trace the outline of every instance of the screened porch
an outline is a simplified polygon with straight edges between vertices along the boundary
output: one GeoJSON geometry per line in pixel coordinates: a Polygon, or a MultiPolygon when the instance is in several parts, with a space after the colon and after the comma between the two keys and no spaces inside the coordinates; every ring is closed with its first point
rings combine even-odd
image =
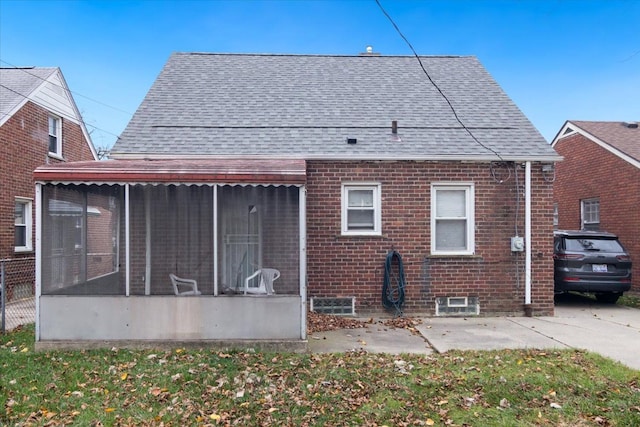
{"type": "Polygon", "coordinates": [[[234,162],[126,161],[109,161],[49,166],[36,169],[38,269],[37,286],[37,341],[82,340],[306,340],[305,263],[304,163],[271,162],[243,163],[245,169],[240,174],[234,162]],[[185,279],[193,292],[182,293],[172,277],[185,279]]]}

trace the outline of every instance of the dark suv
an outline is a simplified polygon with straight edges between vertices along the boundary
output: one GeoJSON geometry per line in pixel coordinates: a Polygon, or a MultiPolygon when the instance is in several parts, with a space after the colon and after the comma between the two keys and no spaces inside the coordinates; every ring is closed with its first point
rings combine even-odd
{"type": "Polygon", "coordinates": [[[632,263],[628,253],[618,240],[617,236],[611,233],[591,231],[554,231],[554,282],[555,293],[574,291],[594,294],[599,302],[615,303],[621,295],[631,287],[631,271],[632,263]]]}

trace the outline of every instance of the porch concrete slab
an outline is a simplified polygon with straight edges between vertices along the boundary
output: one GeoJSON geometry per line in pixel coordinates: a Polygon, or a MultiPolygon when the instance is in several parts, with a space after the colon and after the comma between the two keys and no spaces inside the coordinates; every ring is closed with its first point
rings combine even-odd
{"type": "Polygon", "coordinates": [[[554,348],[575,348],[594,352],[622,363],[631,368],[640,370],[640,310],[624,306],[580,301],[581,303],[556,305],[554,316],[529,317],[445,318],[426,318],[416,327],[437,353],[452,350],[485,350],[527,348],[549,349],[554,348]]]}
{"type": "Polygon", "coordinates": [[[628,307],[595,303],[579,307],[556,306],[554,317],[525,318],[516,318],[517,323],[553,340],[573,348],[584,349],[618,361],[632,368],[640,370],[640,310],[628,307]]]}
{"type": "Polygon", "coordinates": [[[486,318],[428,318],[416,327],[437,352],[442,353],[451,350],[488,350],[530,348],[568,348],[569,346],[548,336],[539,333],[527,325],[519,323],[520,318],[504,317],[500,318],[488,317],[486,318]]]}
{"type": "Polygon", "coordinates": [[[398,354],[407,353],[430,354],[434,351],[422,335],[412,334],[409,330],[401,328],[390,328],[379,322],[374,322],[364,328],[350,329],[344,329],[313,333],[308,336],[308,348],[311,353],[333,353],[363,350],[370,353],[379,353],[398,354]]]}

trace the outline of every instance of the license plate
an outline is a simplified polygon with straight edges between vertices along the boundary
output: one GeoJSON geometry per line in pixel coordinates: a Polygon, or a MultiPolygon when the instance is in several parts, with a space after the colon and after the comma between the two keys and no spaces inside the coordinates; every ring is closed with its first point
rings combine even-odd
{"type": "Polygon", "coordinates": [[[592,271],[595,272],[606,272],[608,271],[607,266],[606,264],[593,264],[592,267],[592,271]]]}

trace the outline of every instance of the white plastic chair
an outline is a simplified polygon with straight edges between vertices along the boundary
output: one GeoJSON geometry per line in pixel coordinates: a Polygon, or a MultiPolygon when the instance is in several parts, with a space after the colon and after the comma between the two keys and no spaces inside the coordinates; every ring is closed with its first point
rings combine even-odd
{"type": "Polygon", "coordinates": [[[175,295],[179,296],[200,295],[202,294],[198,289],[196,280],[190,279],[180,278],[173,274],[169,274],[174,291],[175,295]],[[181,288],[188,288],[188,290],[181,290],[181,288]]]}
{"type": "Polygon", "coordinates": [[[280,277],[280,273],[278,270],[270,268],[262,268],[253,273],[253,274],[245,279],[244,294],[250,293],[253,294],[264,294],[271,295],[275,293],[273,289],[273,282],[280,277]],[[259,281],[257,286],[250,287],[250,281],[257,277],[259,277],[259,281]]]}

